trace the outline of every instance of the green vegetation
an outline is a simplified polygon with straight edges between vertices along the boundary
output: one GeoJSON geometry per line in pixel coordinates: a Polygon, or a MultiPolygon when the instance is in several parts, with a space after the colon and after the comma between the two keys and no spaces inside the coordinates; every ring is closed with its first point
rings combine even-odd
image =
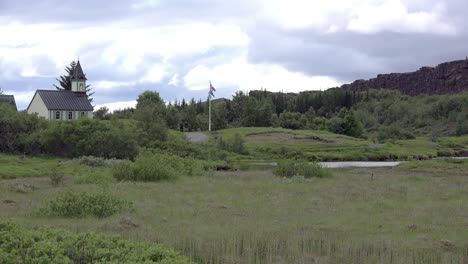
{"type": "MultiPolygon", "coordinates": [[[[81,233],[90,231],[121,235],[126,239],[142,241],[157,241],[180,252],[198,263],[323,263],[436,263],[459,262],[466,257],[468,236],[466,228],[468,197],[466,191],[468,184],[468,160],[440,159],[405,163],[395,168],[378,168],[374,169],[356,168],[333,170],[333,177],[317,178],[278,178],[271,171],[221,172],[199,177],[190,177],[181,172],[177,182],[110,182],[104,189],[107,195],[133,203],[133,210],[117,211],[114,215],[104,218],[92,217],[78,218],[70,217],[42,216],[35,213],[60,197],[67,199],[83,193],[94,194],[103,192],[103,187],[92,184],[74,184],[76,176],[64,179],[64,184],[52,189],[47,178],[23,178],[0,181],[0,219],[8,219],[16,222],[25,228],[57,227],[81,233]],[[17,192],[22,187],[26,192],[17,192]]],[[[93,238],[88,237],[81,242],[90,244],[89,251],[99,247],[93,243],[93,238]]],[[[83,168],[112,170],[107,167],[94,167],[75,165],[83,168]]],[[[26,240],[18,239],[18,243],[30,243],[26,240]]],[[[129,245],[139,245],[137,241],[129,245]]]]}
{"type": "Polygon", "coordinates": [[[375,143],[369,140],[362,139],[331,133],[326,131],[306,130],[293,130],[278,128],[233,128],[218,131],[218,138],[233,138],[235,134],[239,134],[241,138],[245,141],[245,151],[244,155],[233,155],[232,153],[227,157],[231,160],[264,160],[269,161],[287,158],[292,159],[305,159],[309,161],[322,160],[322,161],[345,160],[367,160],[374,161],[420,159],[427,159],[439,156],[445,156],[464,155],[468,147],[468,141],[462,137],[447,137],[435,138],[419,137],[414,139],[404,140],[390,140],[383,144],[375,143]]]}
{"type": "Polygon", "coordinates": [[[112,170],[113,175],[117,180],[150,182],[153,181],[161,181],[165,180],[168,181],[175,180],[178,175],[197,176],[204,175],[209,168],[208,163],[198,160],[190,158],[180,158],[182,157],[158,153],[153,153],[149,151],[144,151],[139,154],[134,162],[127,161],[121,162],[114,166],[112,170]]]}
{"type": "Polygon", "coordinates": [[[85,192],[77,193],[69,191],[60,194],[52,200],[47,203],[45,207],[40,209],[39,214],[43,215],[65,217],[75,217],[80,218],[90,216],[101,218],[110,216],[125,208],[129,209],[133,206],[128,202],[113,196],[106,192],[96,193],[89,193],[85,192]]]}
{"type": "Polygon", "coordinates": [[[288,160],[278,161],[276,167],[273,171],[274,174],[281,177],[291,178],[295,176],[301,176],[307,179],[308,178],[317,177],[319,178],[330,177],[332,172],[328,169],[322,167],[319,163],[315,162],[288,160]]]}
{"type": "Polygon", "coordinates": [[[207,130],[207,104],[200,101],[165,103],[157,92],[145,92],[139,96],[136,108],[108,113],[107,109],[98,109],[95,120],[85,119],[67,122],[49,122],[1,104],[0,129],[0,152],[12,155],[0,154],[0,258],[13,262],[142,262],[183,263],[187,260],[159,246],[130,241],[156,241],[181,252],[197,263],[433,263],[460,262],[468,255],[467,211],[468,161],[431,158],[468,155],[466,120],[468,94],[408,97],[392,91],[372,91],[358,92],[333,89],[325,92],[305,92],[298,95],[254,91],[247,95],[239,92],[230,100],[213,100],[213,126],[217,131],[209,135],[209,140],[198,144],[188,143],[181,131],[207,130]],[[396,168],[367,169],[361,168],[329,170],[321,167],[318,162],[332,160],[410,160],[396,168]],[[236,171],[231,168],[257,162],[279,160],[277,169],[265,168],[261,171],[236,171]],[[47,230],[27,231],[38,227],[56,227],[81,232],[93,231],[122,235],[125,239],[47,230]],[[16,222],[19,226],[6,223],[4,219],[16,222]],[[36,240],[45,242],[31,244],[36,240]]]}
{"type": "Polygon", "coordinates": [[[48,263],[52,264],[81,263],[149,263],[184,264],[189,262],[186,258],[181,256],[172,250],[166,248],[159,245],[126,240],[116,237],[112,237],[88,233],[78,234],[62,231],[56,231],[45,229],[30,231],[22,228],[17,225],[10,222],[0,222],[0,258],[3,263],[48,263]]]}

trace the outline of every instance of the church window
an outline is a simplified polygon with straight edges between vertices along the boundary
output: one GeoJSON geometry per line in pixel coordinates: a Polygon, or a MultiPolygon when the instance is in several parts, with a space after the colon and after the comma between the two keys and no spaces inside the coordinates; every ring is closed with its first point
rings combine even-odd
{"type": "Polygon", "coordinates": [[[55,118],[56,120],[60,120],[61,118],[61,112],[60,111],[56,111],[55,114],[55,118]]]}
{"type": "Polygon", "coordinates": [[[85,112],[81,112],[80,115],[80,117],[84,117],[85,116],[85,112]]]}
{"type": "Polygon", "coordinates": [[[73,112],[68,112],[68,118],[69,120],[73,119],[73,112]]]}
{"type": "Polygon", "coordinates": [[[80,87],[79,91],[84,91],[84,87],[82,83],[80,83],[80,87]]]}

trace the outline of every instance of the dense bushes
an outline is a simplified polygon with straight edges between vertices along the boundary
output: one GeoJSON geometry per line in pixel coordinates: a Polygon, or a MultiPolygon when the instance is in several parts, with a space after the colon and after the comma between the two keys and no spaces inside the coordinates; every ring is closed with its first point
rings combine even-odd
{"type": "Polygon", "coordinates": [[[322,167],[319,163],[315,162],[300,161],[290,160],[285,160],[277,162],[277,166],[274,170],[273,173],[278,176],[283,177],[290,178],[294,176],[302,176],[305,178],[310,178],[315,177],[322,178],[331,176],[331,172],[327,169],[322,167]]]}
{"type": "Polygon", "coordinates": [[[130,208],[133,206],[128,202],[114,196],[106,192],[100,193],[89,193],[85,192],[77,193],[70,191],[60,194],[54,199],[49,201],[44,208],[39,211],[39,214],[44,215],[66,217],[79,217],[77,218],[92,216],[101,218],[110,216],[125,208],[130,208]]]}
{"type": "Polygon", "coordinates": [[[26,152],[30,154],[46,153],[66,157],[94,156],[107,158],[128,159],[134,158],[138,152],[138,140],[143,132],[138,127],[138,121],[126,120],[121,120],[105,121],[89,119],[83,119],[65,122],[57,121],[48,122],[40,118],[36,115],[27,114],[26,112],[18,112],[8,105],[0,104],[0,152],[26,152]]]}
{"type": "Polygon", "coordinates": [[[384,127],[382,128],[378,135],[378,138],[380,142],[384,142],[387,140],[396,140],[413,139],[415,138],[414,134],[402,127],[395,124],[390,126],[384,127]]]}
{"type": "Polygon", "coordinates": [[[134,158],[138,152],[138,146],[137,142],[138,132],[134,122],[126,121],[106,121],[87,119],[80,119],[80,120],[68,122],[49,122],[47,129],[41,133],[40,142],[44,151],[52,154],[71,157],[92,156],[108,158],[127,159],[134,158]]]}
{"type": "Polygon", "coordinates": [[[209,169],[209,164],[205,162],[191,158],[183,158],[161,153],[153,153],[150,151],[142,151],[137,157],[134,162],[126,161],[119,163],[113,167],[113,176],[120,181],[139,181],[148,182],[169,180],[173,180],[182,175],[193,176],[203,175],[209,169]]]}
{"type": "Polygon", "coordinates": [[[17,112],[11,105],[0,103],[0,152],[37,152],[41,149],[38,140],[40,136],[37,132],[46,127],[47,123],[46,121],[39,118],[35,115],[30,115],[24,112],[17,112]]]}
{"type": "Polygon", "coordinates": [[[26,230],[13,223],[7,222],[0,222],[0,263],[49,263],[53,264],[80,263],[162,263],[180,264],[189,263],[188,259],[171,250],[156,244],[152,244],[126,240],[116,237],[88,233],[76,234],[64,231],[40,230],[26,230]]]}
{"type": "Polygon", "coordinates": [[[356,118],[353,112],[346,109],[342,109],[339,114],[335,117],[330,119],[327,123],[327,128],[330,132],[347,135],[352,137],[356,137],[358,138],[363,137],[364,131],[362,125],[356,118]]]}
{"type": "Polygon", "coordinates": [[[216,144],[217,144],[218,149],[235,153],[240,154],[247,154],[247,151],[244,144],[244,140],[240,134],[236,133],[233,137],[228,139],[229,140],[225,140],[220,136],[218,136],[216,144]]]}

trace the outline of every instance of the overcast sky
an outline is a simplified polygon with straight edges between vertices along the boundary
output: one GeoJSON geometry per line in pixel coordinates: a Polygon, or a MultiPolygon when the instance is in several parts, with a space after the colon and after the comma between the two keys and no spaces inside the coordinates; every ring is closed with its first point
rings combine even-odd
{"type": "Polygon", "coordinates": [[[95,92],[94,98],[96,106],[107,105],[112,109],[135,104],[136,97],[145,90],[156,90],[167,100],[198,98],[206,98],[210,79],[217,90],[216,96],[228,98],[237,90],[245,91],[263,88],[273,91],[295,92],[305,90],[322,90],[360,79],[372,78],[379,73],[412,71],[424,66],[464,58],[468,53],[467,13],[468,1],[464,0],[238,0],[125,0],[104,1],[88,0],[73,1],[59,0],[0,0],[0,87],[9,94],[14,94],[20,109],[26,108],[36,89],[52,89],[55,78],[65,73],[63,68],[78,57],[95,92]]]}

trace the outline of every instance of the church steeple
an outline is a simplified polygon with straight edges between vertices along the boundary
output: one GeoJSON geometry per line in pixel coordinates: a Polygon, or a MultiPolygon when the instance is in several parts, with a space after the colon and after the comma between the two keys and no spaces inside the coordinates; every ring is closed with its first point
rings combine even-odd
{"type": "Polygon", "coordinates": [[[71,77],[72,91],[75,92],[86,92],[86,81],[87,79],[83,71],[79,59],[71,77]]]}

